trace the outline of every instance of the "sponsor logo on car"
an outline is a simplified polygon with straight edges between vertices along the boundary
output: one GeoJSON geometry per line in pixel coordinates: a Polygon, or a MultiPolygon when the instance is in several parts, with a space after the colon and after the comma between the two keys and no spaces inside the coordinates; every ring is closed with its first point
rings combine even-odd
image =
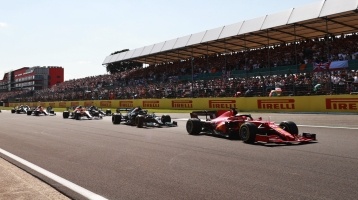
{"type": "Polygon", "coordinates": [[[193,107],[193,103],[192,100],[172,100],[172,108],[191,108],[193,107]]]}
{"type": "Polygon", "coordinates": [[[295,108],[295,100],[293,99],[259,99],[258,101],[257,99],[258,109],[270,109],[287,110],[285,109],[294,110],[295,108]]]}
{"type": "Polygon", "coordinates": [[[236,100],[209,100],[209,108],[219,109],[236,108],[236,100]]]}
{"type": "Polygon", "coordinates": [[[326,101],[326,109],[329,110],[357,110],[358,106],[358,98],[327,98],[326,101]]]}
{"type": "Polygon", "coordinates": [[[148,108],[159,108],[159,101],[157,100],[152,100],[150,101],[143,101],[143,107],[148,108]]]}
{"type": "Polygon", "coordinates": [[[100,101],[100,106],[103,107],[111,107],[111,101],[100,101]]]}
{"type": "Polygon", "coordinates": [[[124,108],[130,108],[135,107],[133,105],[133,101],[119,101],[119,107],[124,108]]]}

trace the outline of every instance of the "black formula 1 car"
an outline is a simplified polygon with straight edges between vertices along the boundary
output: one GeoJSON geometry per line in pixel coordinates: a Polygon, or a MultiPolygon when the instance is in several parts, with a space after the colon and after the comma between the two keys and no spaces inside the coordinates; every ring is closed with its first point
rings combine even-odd
{"type": "Polygon", "coordinates": [[[112,113],[110,109],[108,109],[105,111],[102,110],[102,109],[95,106],[91,106],[87,108],[87,109],[92,116],[96,116],[98,112],[102,117],[107,116],[111,116],[112,114],[112,113]]]}
{"type": "Polygon", "coordinates": [[[197,135],[201,133],[205,133],[227,137],[233,139],[240,139],[246,143],[253,143],[257,142],[268,143],[287,144],[316,142],[316,134],[310,133],[305,133],[299,134],[297,125],[291,121],[284,121],[278,124],[271,121],[264,121],[261,117],[257,119],[253,119],[250,114],[238,114],[235,108],[230,110],[222,111],[197,111],[190,113],[191,118],[186,122],[186,130],[191,135],[197,135]],[[205,119],[198,118],[205,115],[205,119]]]}
{"type": "Polygon", "coordinates": [[[119,124],[122,122],[127,125],[137,126],[138,128],[147,127],[164,127],[162,126],[170,127],[174,127],[178,126],[176,121],[172,121],[170,115],[167,115],[157,116],[153,113],[149,114],[147,110],[144,110],[139,107],[136,107],[131,109],[125,108],[118,108],[114,114],[112,116],[112,123],[115,124],[119,124]],[[123,111],[127,112],[123,115],[122,113],[123,111]]]}
{"type": "Polygon", "coordinates": [[[39,107],[32,108],[28,110],[27,110],[26,114],[29,116],[42,116],[40,115],[47,116],[52,116],[56,115],[56,114],[52,108],[51,106],[50,108],[50,106],[45,109],[41,106],[37,106],[39,107]]]}
{"type": "Polygon", "coordinates": [[[27,114],[27,110],[28,111],[32,109],[28,106],[26,105],[22,105],[15,107],[12,109],[11,108],[11,113],[22,114],[27,114]]]}
{"type": "Polygon", "coordinates": [[[80,106],[76,106],[78,107],[70,108],[69,108],[65,111],[63,111],[63,118],[66,119],[68,118],[77,120],[86,119],[90,119],[88,120],[95,119],[102,119],[104,115],[92,108],[92,109],[87,108],[80,106]]]}

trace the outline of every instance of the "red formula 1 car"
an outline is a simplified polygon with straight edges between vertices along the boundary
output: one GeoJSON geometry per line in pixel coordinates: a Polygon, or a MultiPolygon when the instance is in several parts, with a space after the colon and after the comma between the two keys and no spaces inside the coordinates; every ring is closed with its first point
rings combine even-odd
{"type": "Polygon", "coordinates": [[[230,110],[222,111],[195,111],[190,114],[191,118],[187,122],[186,126],[187,132],[191,135],[196,135],[204,132],[208,134],[218,135],[235,139],[240,139],[247,143],[263,142],[264,143],[279,143],[284,144],[303,143],[316,142],[316,134],[310,133],[305,133],[299,134],[297,125],[291,121],[284,121],[279,124],[276,124],[271,121],[263,121],[261,117],[257,119],[253,119],[249,114],[238,114],[235,108],[230,110]],[[205,119],[198,118],[205,115],[205,119]]]}

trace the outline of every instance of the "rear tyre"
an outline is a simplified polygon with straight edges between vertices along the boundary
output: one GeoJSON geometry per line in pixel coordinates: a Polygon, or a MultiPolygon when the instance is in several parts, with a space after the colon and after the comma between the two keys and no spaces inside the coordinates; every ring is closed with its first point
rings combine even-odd
{"type": "Polygon", "coordinates": [[[256,134],[258,133],[258,129],[255,124],[249,123],[245,123],[240,126],[239,135],[242,141],[246,143],[253,144],[255,142],[256,134]]]}
{"type": "Polygon", "coordinates": [[[135,119],[135,123],[138,128],[143,128],[144,122],[144,116],[140,115],[138,115],[135,119]]]}
{"type": "Polygon", "coordinates": [[[75,120],[80,120],[81,118],[81,114],[77,112],[76,111],[74,118],[75,116],[75,120]]]}
{"type": "Polygon", "coordinates": [[[202,130],[202,125],[200,119],[194,118],[192,118],[188,120],[186,124],[186,128],[187,132],[191,135],[198,135],[202,130]]]}
{"type": "Polygon", "coordinates": [[[27,112],[27,115],[31,115],[32,113],[31,109],[30,111],[29,109],[27,112]]]}
{"type": "Polygon", "coordinates": [[[288,132],[292,135],[298,135],[299,131],[298,133],[298,128],[296,124],[294,122],[290,121],[284,121],[280,123],[279,126],[284,130],[288,132]]]}
{"type": "Polygon", "coordinates": [[[112,113],[110,109],[107,109],[106,112],[106,116],[110,116],[112,113]]]}
{"type": "Polygon", "coordinates": [[[115,115],[112,115],[112,123],[115,124],[120,124],[122,116],[121,118],[121,115],[117,114],[113,114],[115,115]]]}
{"type": "Polygon", "coordinates": [[[17,111],[15,109],[11,109],[11,113],[13,114],[17,111]]]}

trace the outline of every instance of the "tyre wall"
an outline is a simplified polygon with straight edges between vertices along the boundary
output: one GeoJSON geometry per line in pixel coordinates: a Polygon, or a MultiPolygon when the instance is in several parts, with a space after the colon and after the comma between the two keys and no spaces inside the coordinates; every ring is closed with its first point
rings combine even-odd
{"type": "Polygon", "coordinates": [[[250,111],[251,112],[333,112],[358,113],[358,95],[335,95],[325,96],[303,96],[291,97],[287,96],[283,97],[244,97],[222,98],[196,98],[192,99],[188,98],[178,99],[142,99],[120,100],[105,100],[83,101],[72,101],[50,102],[23,102],[9,103],[9,107],[13,107],[19,105],[23,105],[36,106],[41,105],[44,107],[51,106],[55,108],[65,108],[79,105],[88,106],[92,105],[103,108],[129,108],[139,106],[145,109],[165,109],[188,110],[223,110],[235,107],[242,112],[250,111]]]}

